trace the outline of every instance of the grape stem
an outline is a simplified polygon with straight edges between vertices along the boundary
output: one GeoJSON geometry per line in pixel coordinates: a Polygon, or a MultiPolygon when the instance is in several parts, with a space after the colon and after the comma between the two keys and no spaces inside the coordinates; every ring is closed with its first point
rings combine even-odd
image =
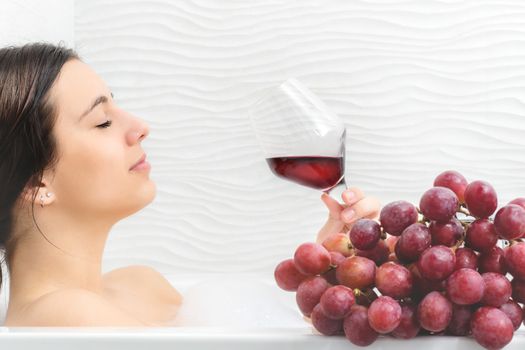
{"type": "Polygon", "coordinates": [[[421,217],[418,221],[418,223],[425,224],[427,224],[431,222],[431,220],[423,216],[421,216],[421,217]]]}
{"type": "Polygon", "coordinates": [[[461,224],[465,230],[467,230],[469,226],[473,221],[474,220],[466,219],[458,219],[458,220],[461,224]]]}
{"type": "Polygon", "coordinates": [[[353,293],[355,297],[356,298],[360,296],[364,296],[366,298],[368,302],[373,302],[371,301],[375,300],[370,298],[370,294],[371,290],[369,289],[364,291],[358,288],[354,288],[356,289],[353,289],[353,293]]]}
{"type": "Polygon", "coordinates": [[[461,239],[459,239],[457,243],[454,245],[452,249],[454,252],[463,245],[465,237],[464,234],[461,239]]]}
{"type": "Polygon", "coordinates": [[[467,216],[472,216],[467,208],[466,208],[462,206],[461,205],[458,211],[459,212],[460,212],[466,215],[467,216]]]}
{"type": "Polygon", "coordinates": [[[425,224],[430,223],[431,220],[428,219],[424,216],[419,207],[416,206],[416,209],[419,215],[418,222],[419,223],[425,224]]]}

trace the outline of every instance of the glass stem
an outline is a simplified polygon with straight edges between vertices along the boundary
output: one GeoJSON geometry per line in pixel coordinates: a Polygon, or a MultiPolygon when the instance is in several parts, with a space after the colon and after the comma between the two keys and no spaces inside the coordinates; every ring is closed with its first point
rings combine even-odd
{"type": "Polygon", "coordinates": [[[341,181],[335,186],[325,192],[338,201],[342,201],[342,194],[348,187],[345,180],[344,176],[341,181]]]}

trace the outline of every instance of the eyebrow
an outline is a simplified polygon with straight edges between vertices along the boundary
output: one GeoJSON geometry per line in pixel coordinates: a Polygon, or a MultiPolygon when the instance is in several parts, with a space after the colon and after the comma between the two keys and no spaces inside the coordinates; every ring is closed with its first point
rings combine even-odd
{"type": "MultiPolygon", "coordinates": [[[[79,119],[79,121],[81,120],[88,114],[97,106],[100,104],[109,102],[108,101],[108,97],[104,95],[100,95],[93,101],[89,108],[84,111],[81,115],[79,119]]],[[[113,93],[111,92],[110,94],[112,98],[114,97],[113,93]]]]}

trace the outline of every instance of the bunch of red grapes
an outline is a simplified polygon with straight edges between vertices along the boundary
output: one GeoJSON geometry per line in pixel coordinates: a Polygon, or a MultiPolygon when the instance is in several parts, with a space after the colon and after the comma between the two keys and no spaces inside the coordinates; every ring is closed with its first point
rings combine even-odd
{"type": "Polygon", "coordinates": [[[488,349],[499,349],[511,342],[514,332],[523,323],[525,296],[525,221],[525,198],[518,198],[496,211],[498,204],[496,190],[486,181],[469,182],[457,171],[446,171],[436,177],[433,187],[422,195],[418,208],[407,201],[395,201],[382,208],[379,220],[359,219],[348,232],[330,235],[322,244],[304,243],[297,248],[293,258],[281,262],[275,269],[275,278],[279,286],[286,291],[296,291],[296,300],[301,313],[310,319],[317,331],[325,335],[343,334],[355,345],[368,346],[382,334],[404,339],[412,338],[420,334],[444,334],[473,337],[479,344],[488,349]]]}

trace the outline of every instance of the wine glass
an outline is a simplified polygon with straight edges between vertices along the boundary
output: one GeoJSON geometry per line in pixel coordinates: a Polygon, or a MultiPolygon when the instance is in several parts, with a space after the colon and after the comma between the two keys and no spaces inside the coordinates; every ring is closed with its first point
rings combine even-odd
{"type": "Polygon", "coordinates": [[[347,188],[345,180],[345,146],[346,132],[344,123],[314,94],[295,78],[291,78],[278,86],[270,89],[264,96],[253,105],[250,111],[250,117],[255,133],[271,171],[277,176],[295,183],[322,191],[328,194],[337,187],[343,190],[347,188]]]}

